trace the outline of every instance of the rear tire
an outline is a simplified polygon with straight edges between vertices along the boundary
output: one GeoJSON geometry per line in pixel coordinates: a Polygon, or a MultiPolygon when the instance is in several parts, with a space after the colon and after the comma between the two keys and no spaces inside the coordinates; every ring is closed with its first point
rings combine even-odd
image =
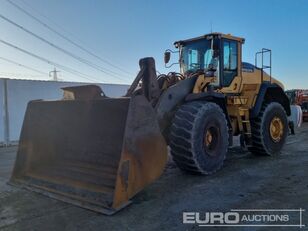
{"type": "Polygon", "coordinates": [[[222,167],[227,152],[228,144],[228,128],[225,115],[221,108],[216,104],[211,102],[197,101],[193,102],[190,102],[181,106],[176,113],[170,131],[170,142],[171,154],[174,161],[180,169],[186,171],[197,174],[212,174],[222,167]]]}
{"type": "Polygon", "coordinates": [[[282,105],[276,102],[271,102],[273,103],[263,105],[263,106],[257,118],[256,118],[251,121],[252,137],[252,146],[248,148],[253,154],[262,155],[277,155],[281,150],[285,142],[286,138],[288,134],[288,122],[287,118],[286,113],[282,105]]]}

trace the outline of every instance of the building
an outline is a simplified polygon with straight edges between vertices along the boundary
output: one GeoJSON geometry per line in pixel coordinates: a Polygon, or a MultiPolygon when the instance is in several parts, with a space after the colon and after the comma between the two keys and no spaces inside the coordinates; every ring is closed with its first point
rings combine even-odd
{"type": "MultiPolygon", "coordinates": [[[[61,99],[63,93],[61,88],[64,87],[90,84],[88,83],[54,81],[23,80],[17,79],[0,79],[0,100],[1,104],[0,115],[1,120],[0,127],[0,145],[10,145],[18,142],[20,133],[27,104],[31,100],[38,99],[49,100],[61,99]]],[[[99,85],[107,96],[114,97],[118,97],[125,94],[129,86],[130,85],[108,84],[104,84],[100,83],[99,85]]]]}

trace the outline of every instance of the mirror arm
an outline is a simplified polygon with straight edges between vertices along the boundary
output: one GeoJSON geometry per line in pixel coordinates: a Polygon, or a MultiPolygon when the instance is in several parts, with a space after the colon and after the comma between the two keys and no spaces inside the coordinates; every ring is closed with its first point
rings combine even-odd
{"type": "MultiPolygon", "coordinates": [[[[180,53],[180,51],[179,50],[175,51],[170,49],[166,49],[165,52],[176,53],[180,53]]],[[[179,64],[179,62],[175,63],[173,63],[169,65],[166,64],[168,63],[165,63],[165,68],[169,68],[176,64],[179,64]]]]}
{"type": "Polygon", "coordinates": [[[175,51],[168,49],[167,48],[166,52],[175,53],[179,53],[179,51],[175,51]]]}
{"type": "Polygon", "coordinates": [[[165,62],[165,68],[169,68],[176,64],[179,64],[179,62],[175,62],[177,63],[173,63],[169,65],[168,66],[165,62]]]}

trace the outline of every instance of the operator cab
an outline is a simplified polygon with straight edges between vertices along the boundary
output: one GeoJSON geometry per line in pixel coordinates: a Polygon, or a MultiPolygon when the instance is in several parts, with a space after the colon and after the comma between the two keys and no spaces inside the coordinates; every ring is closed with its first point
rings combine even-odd
{"type": "MultiPolygon", "coordinates": [[[[216,33],[212,33],[206,35],[186,40],[178,41],[174,43],[175,47],[179,49],[179,61],[181,74],[187,77],[197,74],[203,74],[207,77],[216,77],[215,86],[226,87],[230,85],[233,79],[240,74],[241,52],[241,46],[244,42],[244,38],[235,37],[228,34],[216,33]]],[[[170,52],[164,56],[169,58],[164,60],[167,63],[170,57],[170,52]]]]}

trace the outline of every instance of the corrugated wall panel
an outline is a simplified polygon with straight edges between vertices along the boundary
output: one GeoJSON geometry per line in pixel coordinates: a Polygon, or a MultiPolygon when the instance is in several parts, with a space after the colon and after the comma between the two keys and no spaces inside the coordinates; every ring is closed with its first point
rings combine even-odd
{"type": "Polygon", "coordinates": [[[0,79],[0,106],[1,104],[0,109],[0,121],[1,119],[0,128],[0,144],[3,144],[4,140],[4,112],[3,114],[4,110],[4,97],[3,99],[4,91],[4,79],[0,79]]]}

